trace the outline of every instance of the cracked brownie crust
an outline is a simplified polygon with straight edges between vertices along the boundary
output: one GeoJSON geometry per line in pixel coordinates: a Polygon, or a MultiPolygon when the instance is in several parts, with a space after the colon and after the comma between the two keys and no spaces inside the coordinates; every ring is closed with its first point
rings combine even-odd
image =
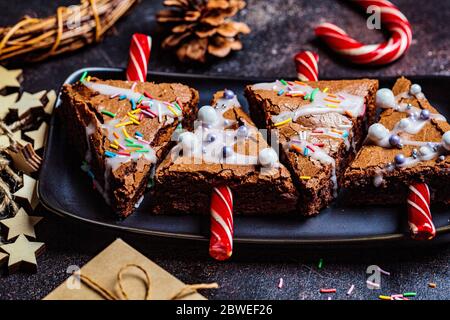
{"type": "MultiPolygon", "coordinates": [[[[106,161],[105,151],[116,151],[110,147],[111,143],[106,135],[102,125],[111,121],[111,117],[103,113],[102,110],[115,114],[114,119],[120,119],[126,116],[131,109],[129,100],[109,96],[90,89],[78,82],[72,85],[64,85],[62,92],[62,105],[58,111],[62,122],[66,130],[69,143],[76,151],[80,160],[86,160],[89,164],[98,186],[102,186],[100,192],[118,215],[125,218],[132,212],[144,193],[151,169],[155,164],[146,157],[142,157],[121,163],[116,169],[109,168],[105,165],[106,161]]],[[[134,90],[138,92],[147,92],[155,99],[163,101],[173,101],[177,99],[183,105],[183,126],[192,127],[192,118],[198,102],[198,92],[184,85],[175,83],[136,83],[134,90]]],[[[149,145],[156,154],[156,164],[166,155],[171,145],[171,136],[179,122],[178,118],[166,119],[160,123],[157,118],[146,118],[141,119],[140,125],[125,127],[132,138],[138,130],[149,143],[149,145]]],[[[133,86],[133,82],[114,80],[103,81],[95,78],[89,82],[100,84],[104,84],[118,88],[129,89],[133,86]]]]}
{"type": "MultiPolygon", "coordinates": [[[[329,101],[335,101],[335,94],[342,92],[363,98],[365,110],[362,114],[354,115],[348,113],[344,114],[331,111],[326,113],[302,115],[287,124],[277,127],[281,153],[281,159],[291,173],[295,184],[299,192],[298,210],[305,215],[312,215],[316,214],[333,200],[337,192],[335,184],[342,185],[344,171],[354,157],[356,151],[360,148],[369,124],[374,121],[376,113],[374,97],[378,87],[378,81],[366,79],[360,80],[350,80],[307,82],[301,85],[309,86],[313,89],[318,88],[321,92],[325,91],[331,95],[329,101]],[[304,152],[294,152],[287,147],[293,137],[300,136],[305,131],[309,132],[307,140],[312,149],[305,151],[310,152],[318,148],[334,159],[334,165],[326,164],[310,157],[305,156],[304,152]],[[330,135],[320,131],[314,132],[315,128],[325,128],[325,131],[341,128],[346,128],[348,137],[344,139],[336,135],[330,135]]],[[[245,93],[250,105],[251,116],[259,126],[273,129],[275,124],[273,119],[281,114],[306,108],[311,103],[303,96],[289,96],[281,94],[279,90],[269,90],[247,86],[245,93]]]]}

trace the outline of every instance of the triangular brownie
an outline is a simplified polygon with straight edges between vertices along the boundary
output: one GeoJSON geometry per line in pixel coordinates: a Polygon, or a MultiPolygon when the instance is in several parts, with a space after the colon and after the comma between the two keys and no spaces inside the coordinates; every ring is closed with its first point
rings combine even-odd
{"type": "Polygon", "coordinates": [[[163,83],[159,84],[113,80],[104,81],[95,78],[71,85],[64,85],[62,92],[61,120],[66,128],[70,144],[85,162],[83,168],[93,179],[94,185],[117,214],[123,217],[128,216],[141,201],[144,193],[151,170],[167,153],[171,146],[171,137],[177,126],[181,126],[181,122],[189,127],[192,125],[192,115],[198,103],[198,95],[197,91],[184,85],[175,83],[163,83]]]}
{"type": "Polygon", "coordinates": [[[421,87],[402,77],[395,84],[392,90],[386,89],[379,90],[377,94],[377,105],[384,109],[381,114],[379,122],[370,127],[367,142],[362,148],[345,174],[345,185],[353,203],[364,204],[395,204],[406,203],[409,185],[416,182],[426,182],[431,190],[431,197],[434,202],[450,203],[450,125],[446,120],[428,101],[421,91],[421,87]]]}
{"type": "Polygon", "coordinates": [[[298,209],[302,214],[309,215],[317,214],[319,210],[326,206],[335,198],[346,167],[353,158],[356,151],[359,147],[367,129],[367,124],[374,120],[376,112],[374,102],[375,93],[378,87],[378,81],[366,79],[356,80],[323,81],[313,82],[287,82],[282,80],[271,83],[261,83],[246,87],[246,95],[249,102],[252,117],[260,126],[278,130],[280,148],[282,152],[281,160],[292,173],[292,177],[299,191],[299,198],[298,209]]]}
{"type": "Polygon", "coordinates": [[[210,214],[209,204],[213,186],[226,185],[232,190],[234,202],[234,212],[240,214],[272,214],[294,212],[297,200],[297,194],[287,169],[279,163],[276,151],[268,146],[262,135],[242,108],[233,92],[227,90],[218,92],[214,96],[211,106],[203,106],[198,113],[198,121],[194,132],[185,132],[179,136],[180,142],[173,148],[168,156],[157,169],[153,199],[155,203],[154,213],[172,213],[187,212],[199,214],[210,214]]]}

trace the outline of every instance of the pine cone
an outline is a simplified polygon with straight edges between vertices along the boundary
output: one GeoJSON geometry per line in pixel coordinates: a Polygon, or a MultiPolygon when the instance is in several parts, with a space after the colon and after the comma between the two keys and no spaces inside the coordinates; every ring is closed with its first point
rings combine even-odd
{"type": "Polygon", "coordinates": [[[217,57],[225,57],[233,50],[242,50],[242,44],[238,37],[241,34],[248,34],[250,30],[246,23],[232,21],[231,19],[237,12],[245,7],[246,3],[242,0],[165,0],[163,4],[171,9],[161,10],[157,15],[157,21],[162,24],[169,26],[172,34],[165,38],[162,44],[162,48],[175,50],[180,61],[185,62],[192,61],[205,62],[208,54],[217,57]]]}

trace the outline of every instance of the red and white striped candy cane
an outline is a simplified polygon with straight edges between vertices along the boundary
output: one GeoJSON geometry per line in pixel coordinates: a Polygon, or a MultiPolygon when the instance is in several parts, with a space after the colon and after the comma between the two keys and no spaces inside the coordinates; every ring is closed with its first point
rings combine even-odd
{"type": "Polygon", "coordinates": [[[407,202],[408,204],[408,222],[410,229],[412,238],[418,240],[429,240],[435,237],[436,231],[432,220],[430,208],[430,194],[429,189],[426,183],[414,183],[409,186],[409,193],[407,202]]]}
{"type": "Polygon", "coordinates": [[[147,74],[148,62],[150,57],[152,41],[150,36],[136,33],[137,34],[133,34],[129,50],[129,60],[126,75],[128,81],[138,81],[145,82],[147,74]]]}
{"type": "Polygon", "coordinates": [[[318,67],[319,58],[318,54],[310,51],[300,51],[294,58],[294,59],[299,80],[304,81],[318,81],[318,76],[319,72],[318,67]]]}
{"type": "Polygon", "coordinates": [[[211,200],[211,205],[210,209],[211,213],[211,224],[210,231],[211,229],[209,252],[214,259],[222,261],[231,257],[233,248],[233,198],[231,190],[226,186],[220,186],[213,189],[211,200]]]}
{"type": "Polygon", "coordinates": [[[354,63],[359,64],[382,65],[390,63],[401,57],[411,45],[412,37],[412,32],[410,23],[404,15],[397,7],[387,0],[352,0],[357,4],[366,9],[370,6],[376,6],[380,9],[381,22],[384,26],[391,34],[390,40],[382,43],[366,45],[359,42],[348,35],[345,31],[333,24],[329,23],[325,23],[318,26],[315,30],[315,34],[325,42],[330,48],[349,60],[354,63]]]}

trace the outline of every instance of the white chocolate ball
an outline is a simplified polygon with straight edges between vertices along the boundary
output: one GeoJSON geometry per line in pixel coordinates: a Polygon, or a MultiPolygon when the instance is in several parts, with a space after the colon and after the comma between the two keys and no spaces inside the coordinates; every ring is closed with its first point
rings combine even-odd
{"type": "Polygon", "coordinates": [[[208,125],[212,125],[217,122],[218,118],[216,111],[212,106],[207,105],[202,107],[201,107],[198,112],[198,119],[203,122],[203,123],[208,125]]]}
{"type": "Polygon", "coordinates": [[[393,94],[392,90],[385,88],[378,90],[376,94],[376,106],[384,109],[391,108],[395,108],[397,105],[394,94],[393,94]]]}
{"type": "Polygon", "coordinates": [[[417,95],[422,92],[422,90],[421,86],[417,84],[413,84],[412,86],[411,84],[410,90],[410,94],[413,95],[417,95]]]}
{"type": "Polygon", "coordinates": [[[423,146],[419,148],[419,151],[420,155],[425,156],[430,155],[433,151],[432,149],[427,146],[423,146]]]}
{"type": "Polygon", "coordinates": [[[278,160],[278,156],[276,152],[271,148],[265,148],[259,152],[258,162],[264,167],[272,167],[276,164],[278,160]]]}
{"type": "Polygon", "coordinates": [[[195,135],[191,132],[185,132],[181,134],[180,133],[179,140],[180,141],[182,148],[183,152],[188,154],[192,152],[195,148],[196,143],[196,139],[195,135]]]}
{"type": "Polygon", "coordinates": [[[442,146],[448,151],[450,151],[450,131],[446,131],[442,137],[442,146]]]}
{"type": "Polygon", "coordinates": [[[383,126],[382,124],[377,123],[370,126],[368,132],[368,138],[373,141],[378,141],[387,138],[389,135],[390,134],[388,129],[383,126]]]}
{"type": "Polygon", "coordinates": [[[402,129],[403,129],[407,128],[410,124],[410,120],[408,118],[405,118],[401,119],[398,123],[398,127],[402,129]]]}

